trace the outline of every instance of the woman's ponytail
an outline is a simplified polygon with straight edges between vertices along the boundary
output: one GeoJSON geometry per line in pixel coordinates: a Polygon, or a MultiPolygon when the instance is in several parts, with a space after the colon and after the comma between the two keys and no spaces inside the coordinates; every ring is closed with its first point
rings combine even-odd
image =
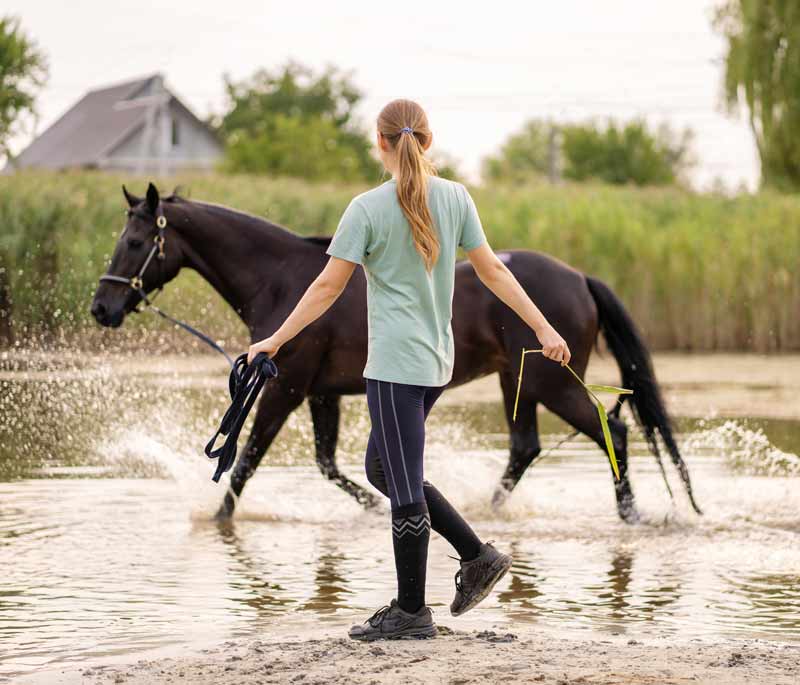
{"type": "Polygon", "coordinates": [[[431,136],[426,115],[417,103],[407,100],[396,100],[389,103],[381,112],[378,118],[378,130],[391,144],[397,156],[397,171],[396,178],[399,203],[409,223],[414,244],[425,264],[429,273],[438,259],[440,246],[428,204],[428,176],[436,174],[435,168],[425,156],[424,151],[430,140],[431,136]]]}

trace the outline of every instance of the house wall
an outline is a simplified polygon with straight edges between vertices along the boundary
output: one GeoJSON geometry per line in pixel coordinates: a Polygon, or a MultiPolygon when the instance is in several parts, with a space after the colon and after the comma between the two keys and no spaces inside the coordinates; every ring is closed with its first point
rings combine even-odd
{"type": "Polygon", "coordinates": [[[103,168],[119,169],[143,173],[170,173],[188,168],[197,169],[211,169],[222,155],[222,147],[209,131],[186,114],[185,110],[173,102],[169,107],[168,116],[156,115],[152,117],[150,126],[144,125],[138,129],[111,152],[102,163],[103,168]],[[172,119],[177,122],[178,130],[177,144],[172,143],[172,119]]]}

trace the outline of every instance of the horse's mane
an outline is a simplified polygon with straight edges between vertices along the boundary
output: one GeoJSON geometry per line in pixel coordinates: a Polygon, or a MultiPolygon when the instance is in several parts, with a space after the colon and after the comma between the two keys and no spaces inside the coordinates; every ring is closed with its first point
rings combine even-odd
{"type": "Polygon", "coordinates": [[[253,220],[282,230],[309,243],[326,248],[332,240],[332,236],[302,236],[297,234],[285,227],[271,222],[266,219],[223,205],[199,201],[190,200],[180,193],[181,189],[177,187],[170,196],[162,198],[162,202],[175,203],[187,203],[199,205],[206,208],[227,213],[239,214],[253,220]]]}
{"type": "Polygon", "coordinates": [[[304,239],[309,242],[318,245],[325,247],[329,246],[333,236],[305,236],[304,239]]]}

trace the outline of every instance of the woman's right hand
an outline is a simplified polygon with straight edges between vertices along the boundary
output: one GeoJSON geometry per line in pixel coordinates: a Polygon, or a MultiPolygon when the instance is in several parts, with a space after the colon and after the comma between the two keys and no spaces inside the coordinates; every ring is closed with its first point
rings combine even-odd
{"type": "Polygon", "coordinates": [[[548,325],[542,330],[535,332],[542,346],[543,356],[559,363],[563,366],[569,363],[571,358],[571,354],[567,344],[564,339],[560,336],[552,326],[548,325]]]}
{"type": "Polygon", "coordinates": [[[282,343],[276,340],[275,336],[271,336],[249,346],[247,362],[250,364],[259,352],[264,352],[271,358],[276,355],[282,343]]]}

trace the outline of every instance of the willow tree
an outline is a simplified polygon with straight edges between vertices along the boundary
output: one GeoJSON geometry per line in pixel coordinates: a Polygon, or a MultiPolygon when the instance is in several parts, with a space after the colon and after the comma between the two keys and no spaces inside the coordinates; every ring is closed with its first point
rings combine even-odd
{"type": "Polygon", "coordinates": [[[749,120],[761,160],[762,184],[789,190],[800,190],[800,3],[796,0],[725,0],[715,14],[715,26],[727,40],[724,77],[724,95],[729,109],[734,113],[744,102],[748,110],[749,120]]]}

